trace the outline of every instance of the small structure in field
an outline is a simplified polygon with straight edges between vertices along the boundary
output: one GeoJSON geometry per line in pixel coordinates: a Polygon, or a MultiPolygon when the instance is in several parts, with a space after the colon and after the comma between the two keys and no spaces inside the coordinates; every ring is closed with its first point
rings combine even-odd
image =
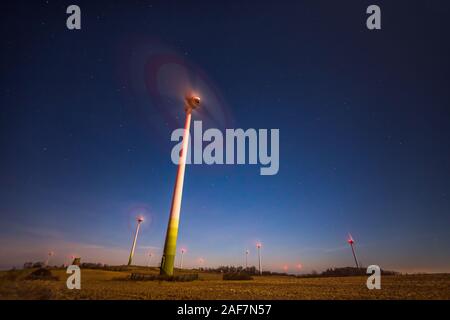
{"type": "Polygon", "coordinates": [[[46,268],[41,268],[39,269],[38,269],[29,274],[25,279],[28,280],[54,280],[52,281],[58,280],[58,277],[54,276],[53,275],[51,271],[46,268]]]}

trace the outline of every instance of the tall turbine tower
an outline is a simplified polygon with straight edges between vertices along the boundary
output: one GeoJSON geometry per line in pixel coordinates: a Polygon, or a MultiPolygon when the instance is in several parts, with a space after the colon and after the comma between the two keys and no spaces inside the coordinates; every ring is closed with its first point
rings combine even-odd
{"type": "Polygon", "coordinates": [[[178,268],[182,269],[183,265],[183,258],[185,251],[185,249],[181,249],[181,254],[180,267],[178,268]]]}
{"type": "Polygon", "coordinates": [[[248,270],[248,258],[249,250],[246,250],[245,255],[246,253],[245,264],[245,269],[248,270]]]}
{"type": "Polygon", "coordinates": [[[357,268],[359,268],[358,260],[357,259],[354,248],[354,240],[351,235],[350,233],[347,242],[350,244],[352,251],[355,262],[357,268]]]}
{"type": "Polygon", "coordinates": [[[259,267],[259,274],[262,275],[261,257],[261,248],[262,244],[261,243],[257,243],[257,246],[256,244],[258,251],[259,267]]]}
{"type": "Polygon", "coordinates": [[[144,220],[142,216],[138,216],[137,219],[137,225],[133,242],[131,249],[131,250],[128,262],[128,266],[130,266],[132,264],[132,260],[134,255],[135,248],[137,239],[140,226],[140,225],[144,220]]]}
{"type": "Polygon", "coordinates": [[[45,263],[45,266],[48,266],[50,259],[54,254],[54,253],[53,251],[49,251],[48,254],[48,256],[45,263]]]}
{"type": "Polygon", "coordinates": [[[199,269],[202,268],[203,268],[203,267],[205,260],[205,259],[201,257],[198,259],[199,269]]]}
{"type": "Polygon", "coordinates": [[[184,177],[186,160],[189,142],[189,135],[192,111],[198,108],[200,104],[200,98],[196,96],[190,96],[185,98],[185,107],[186,117],[182,145],[175,184],[172,200],[171,208],[165,240],[164,251],[161,262],[160,274],[172,276],[173,272],[176,250],[176,244],[178,232],[179,220],[182,196],[184,177]]]}
{"type": "Polygon", "coordinates": [[[152,256],[152,254],[150,251],[148,254],[147,267],[151,266],[150,265],[150,261],[152,256]]]}

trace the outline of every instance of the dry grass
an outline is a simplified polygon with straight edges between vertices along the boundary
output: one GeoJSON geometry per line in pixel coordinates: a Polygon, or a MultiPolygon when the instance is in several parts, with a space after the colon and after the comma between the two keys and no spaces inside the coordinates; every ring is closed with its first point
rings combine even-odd
{"type": "MultiPolygon", "coordinates": [[[[9,272],[0,272],[0,299],[209,299],[359,299],[450,299],[450,274],[389,276],[382,277],[382,290],[367,290],[366,285],[366,277],[318,278],[299,279],[294,277],[280,276],[270,276],[256,277],[250,281],[222,281],[222,274],[214,274],[200,273],[200,280],[188,282],[132,281],[125,280],[132,271],[110,271],[82,269],[81,278],[81,290],[69,290],[66,286],[67,275],[64,270],[55,270],[51,272],[61,280],[57,281],[27,280],[23,279],[32,271],[28,270],[9,272]]],[[[157,273],[157,269],[144,268],[138,272],[157,273]]]]}

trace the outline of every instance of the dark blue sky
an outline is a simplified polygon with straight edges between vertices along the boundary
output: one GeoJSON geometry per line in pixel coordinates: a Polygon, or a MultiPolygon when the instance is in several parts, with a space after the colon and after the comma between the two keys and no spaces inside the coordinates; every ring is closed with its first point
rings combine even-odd
{"type": "MultiPolygon", "coordinates": [[[[138,243],[136,263],[144,263],[144,253],[152,249],[160,260],[176,169],[170,159],[170,132],[178,126],[176,119],[160,128],[155,125],[162,109],[148,91],[148,96],[137,93],[129,79],[134,77],[130,52],[166,48],[185,61],[191,70],[201,72],[222,96],[222,107],[229,115],[231,128],[280,128],[280,172],[274,176],[259,176],[259,165],[187,166],[178,245],[187,248],[186,265],[196,266],[201,256],[207,266],[243,263],[245,249],[250,249],[251,262],[256,264],[255,243],[262,241],[264,268],[280,271],[286,264],[293,273],[300,262],[306,271],[353,264],[346,238],[352,232],[362,264],[379,264],[382,268],[409,271],[450,271],[450,179],[449,160],[450,118],[448,21],[450,6],[446,1],[306,1],[264,2],[202,1],[198,2],[146,1],[19,1],[2,5],[1,97],[0,140],[0,267],[20,265],[27,260],[44,260],[47,250],[55,250],[55,262],[61,263],[71,254],[81,254],[84,260],[126,264],[136,214],[144,210],[147,216],[138,243]],[[377,3],[382,9],[382,30],[370,31],[365,27],[367,5],[377,3]],[[82,30],[70,32],[66,27],[66,6],[78,3],[82,13],[82,30]]],[[[178,117],[184,117],[181,104],[178,117]]]]}

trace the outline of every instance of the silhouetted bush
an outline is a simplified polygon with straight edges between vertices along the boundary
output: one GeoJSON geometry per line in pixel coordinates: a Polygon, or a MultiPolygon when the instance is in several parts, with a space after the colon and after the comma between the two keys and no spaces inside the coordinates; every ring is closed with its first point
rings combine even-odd
{"type": "Polygon", "coordinates": [[[41,268],[45,267],[45,263],[43,262],[35,262],[32,267],[35,268],[41,268]]]}
{"type": "Polygon", "coordinates": [[[140,281],[167,281],[184,282],[198,280],[198,274],[188,274],[171,276],[167,276],[151,274],[132,273],[129,280],[140,281]]]}
{"type": "Polygon", "coordinates": [[[250,275],[246,273],[226,273],[224,274],[223,275],[223,280],[253,280],[253,277],[250,275]]]}
{"type": "MultiPolygon", "coordinates": [[[[251,275],[259,275],[259,270],[254,266],[250,266],[252,267],[245,268],[241,266],[220,266],[216,268],[200,268],[199,271],[215,273],[234,274],[245,273],[251,275]]],[[[276,275],[281,276],[288,276],[288,274],[286,273],[275,272],[269,271],[263,271],[261,275],[268,276],[276,275]]]]}
{"type": "MultiPolygon", "coordinates": [[[[297,277],[305,278],[320,277],[334,277],[357,276],[367,276],[366,270],[365,268],[347,267],[343,267],[339,268],[330,268],[325,271],[321,273],[317,273],[316,271],[312,271],[310,274],[298,275],[297,277]]],[[[384,275],[395,275],[399,274],[398,272],[383,270],[381,270],[381,274],[384,275]]]]}

